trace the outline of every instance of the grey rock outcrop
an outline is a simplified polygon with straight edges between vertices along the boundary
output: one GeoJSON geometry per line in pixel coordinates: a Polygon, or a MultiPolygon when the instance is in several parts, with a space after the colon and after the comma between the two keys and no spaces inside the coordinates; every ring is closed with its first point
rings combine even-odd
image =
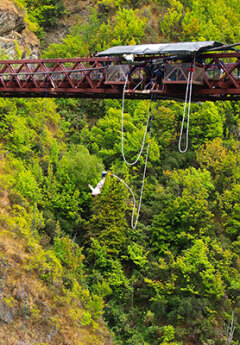
{"type": "Polygon", "coordinates": [[[0,5],[0,53],[3,57],[7,57],[11,59],[15,59],[27,57],[32,58],[37,58],[39,55],[39,41],[37,37],[28,29],[24,20],[24,15],[20,13],[14,4],[14,0],[1,0],[0,5]]]}
{"type": "Polygon", "coordinates": [[[2,302],[0,302],[0,321],[2,321],[6,323],[10,323],[13,319],[14,315],[13,316],[13,311],[2,302]]]}
{"type": "Polygon", "coordinates": [[[1,10],[1,5],[0,7],[0,36],[6,36],[10,34],[14,31],[20,33],[26,28],[26,25],[24,21],[24,18],[16,12],[7,10],[1,10]]]}

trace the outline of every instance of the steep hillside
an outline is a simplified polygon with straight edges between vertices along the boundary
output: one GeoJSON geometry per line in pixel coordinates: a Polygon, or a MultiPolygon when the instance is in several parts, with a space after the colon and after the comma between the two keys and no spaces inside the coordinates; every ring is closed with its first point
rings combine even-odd
{"type": "Polygon", "coordinates": [[[83,22],[87,21],[88,17],[90,14],[92,9],[95,2],[94,0],[69,0],[71,1],[64,0],[65,13],[64,13],[62,18],[60,18],[57,26],[53,27],[47,29],[47,34],[44,39],[44,46],[47,46],[52,43],[60,43],[62,39],[66,36],[73,27],[73,26],[78,24],[79,22],[83,22]]]}
{"type": "MultiPolygon", "coordinates": [[[[82,249],[78,245],[62,232],[59,222],[56,228],[54,237],[50,238],[46,232],[42,233],[37,231],[46,225],[53,229],[49,219],[44,220],[37,208],[35,197],[43,199],[44,192],[39,190],[34,180],[34,175],[25,169],[32,158],[37,146],[43,153],[37,155],[43,164],[46,160],[56,140],[61,140],[61,134],[58,127],[59,118],[55,111],[54,102],[37,100],[35,116],[31,108],[32,101],[18,100],[16,105],[16,101],[12,100],[2,101],[0,110],[1,126],[0,163],[0,308],[0,345],[39,344],[86,345],[112,345],[111,337],[103,322],[102,317],[104,303],[101,297],[89,291],[82,249]],[[24,164],[19,155],[21,150],[26,160],[24,164]],[[25,117],[27,108],[30,112],[27,122],[25,117]],[[5,151],[9,143],[10,152],[5,151]],[[38,136],[40,131],[44,137],[38,136]],[[17,144],[16,151],[12,148],[17,144]]],[[[41,172],[39,166],[35,171],[38,177],[41,172]]],[[[54,198],[56,195],[50,187],[49,191],[54,198]]]]}
{"type": "MultiPolygon", "coordinates": [[[[122,104],[120,100],[45,99],[1,98],[0,106],[0,345],[56,345],[96,345],[239,345],[240,333],[240,216],[240,157],[239,153],[240,102],[202,102],[191,104],[188,150],[184,155],[177,151],[184,111],[184,103],[168,100],[126,101],[124,109],[124,151],[128,160],[136,160],[145,133],[148,114],[152,116],[150,147],[141,209],[136,229],[131,227],[133,203],[127,187],[114,176],[120,176],[133,190],[138,201],[141,193],[147,148],[134,168],[123,163],[122,140],[122,104]],[[97,185],[104,169],[114,173],[107,176],[100,195],[93,197],[88,184],[97,185]]],[[[17,11],[11,2],[2,2],[2,40],[9,40],[9,53],[19,57],[34,54],[36,34],[47,47],[41,54],[48,58],[86,56],[92,52],[113,46],[153,42],[215,39],[229,43],[240,41],[239,21],[240,13],[239,0],[97,0],[93,1],[33,0],[15,0],[17,11]],[[33,45],[26,49],[22,38],[27,29],[33,32],[33,45]]]]}
{"type": "Polygon", "coordinates": [[[4,212],[3,208],[11,208],[5,203],[7,199],[6,194],[1,192],[0,208],[0,345],[36,344],[89,345],[95,344],[104,345],[111,345],[112,343],[107,331],[101,321],[101,310],[93,303],[98,303],[97,299],[90,301],[89,291],[76,282],[73,291],[68,290],[64,281],[66,277],[63,266],[52,250],[44,250],[35,238],[31,237],[26,220],[26,215],[19,216],[19,206],[17,216],[4,212]]]}

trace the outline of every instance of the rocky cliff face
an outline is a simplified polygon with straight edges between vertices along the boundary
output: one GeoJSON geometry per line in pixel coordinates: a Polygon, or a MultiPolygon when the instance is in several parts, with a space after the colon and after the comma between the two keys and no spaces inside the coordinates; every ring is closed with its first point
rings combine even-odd
{"type": "MultiPolygon", "coordinates": [[[[39,39],[27,27],[23,15],[16,7],[13,0],[0,0],[0,56],[7,56],[12,59],[27,58],[25,57],[37,58],[39,57],[40,43],[39,39]]],[[[84,22],[91,11],[91,10],[94,5],[94,0],[65,0],[64,5],[66,9],[66,13],[59,21],[57,27],[49,28],[45,37],[45,47],[52,43],[60,43],[62,40],[73,26],[80,22],[84,22]]]]}
{"type": "Polygon", "coordinates": [[[48,32],[45,38],[45,45],[47,46],[52,43],[60,43],[72,27],[80,22],[84,22],[87,18],[90,13],[93,6],[94,6],[95,0],[64,0],[64,6],[66,10],[66,14],[59,20],[59,23],[57,28],[54,27],[47,30],[48,32]]]}
{"type": "Polygon", "coordinates": [[[21,58],[28,57],[37,58],[39,54],[39,40],[26,26],[23,15],[21,15],[15,6],[13,0],[1,0],[0,5],[0,55],[4,56],[7,55],[10,59],[17,58],[21,58]]]}
{"type": "MultiPolygon", "coordinates": [[[[62,300],[63,294],[61,287],[61,282],[56,282],[52,285],[44,283],[32,269],[28,275],[27,270],[27,265],[34,262],[29,260],[30,252],[26,245],[23,238],[12,231],[8,233],[6,223],[4,227],[0,223],[0,345],[35,345],[40,344],[57,345],[113,345],[109,334],[103,324],[99,323],[95,329],[91,326],[82,326],[80,321],[69,314],[69,304],[62,300]]],[[[78,311],[80,315],[84,311],[80,305],[78,311]]],[[[2,224],[4,218],[0,217],[2,224]]],[[[75,300],[70,303],[76,303],[75,300]]]]}

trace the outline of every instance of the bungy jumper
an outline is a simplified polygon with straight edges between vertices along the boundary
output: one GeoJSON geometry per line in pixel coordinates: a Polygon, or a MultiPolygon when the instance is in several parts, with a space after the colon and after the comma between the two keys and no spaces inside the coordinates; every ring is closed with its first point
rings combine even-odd
{"type": "Polygon", "coordinates": [[[102,178],[100,182],[99,182],[95,188],[90,185],[90,184],[88,185],[92,192],[92,195],[95,196],[100,194],[101,193],[101,189],[103,186],[105,182],[105,178],[107,174],[108,173],[104,171],[103,173],[102,171],[102,178]]]}

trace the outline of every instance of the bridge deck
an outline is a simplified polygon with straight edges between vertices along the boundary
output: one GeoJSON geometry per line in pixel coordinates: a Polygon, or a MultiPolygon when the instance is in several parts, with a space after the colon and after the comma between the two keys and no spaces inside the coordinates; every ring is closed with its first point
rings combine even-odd
{"type": "Polygon", "coordinates": [[[209,53],[200,55],[201,61],[196,62],[180,60],[175,61],[163,56],[154,56],[154,60],[150,61],[153,57],[138,57],[134,63],[128,64],[123,58],[117,57],[100,58],[102,57],[87,58],[22,60],[12,60],[0,61],[0,97],[67,97],[90,98],[121,98],[126,78],[129,78],[126,87],[125,97],[132,99],[148,99],[152,93],[156,98],[171,99],[184,99],[189,71],[193,73],[193,86],[192,99],[198,101],[213,100],[240,99],[240,53],[235,51],[230,53],[209,53]]]}

